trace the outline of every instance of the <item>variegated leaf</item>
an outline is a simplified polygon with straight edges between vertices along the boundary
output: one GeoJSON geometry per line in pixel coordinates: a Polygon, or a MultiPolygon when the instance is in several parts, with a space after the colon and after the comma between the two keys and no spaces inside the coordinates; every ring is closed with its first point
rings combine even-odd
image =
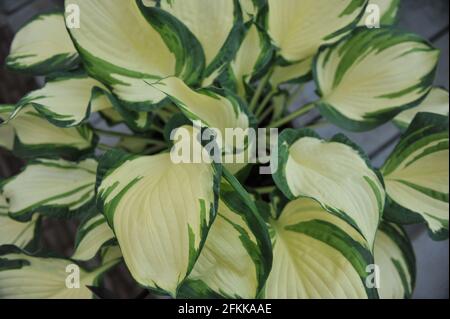
{"type": "Polygon", "coordinates": [[[415,255],[410,241],[405,231],[399,225],[383,222],[380,226],[375,242],[374,255],[375,263],[378,267],[380,280],[379,293],[381,299],[400,299],[411,298],[414,289],[416,276],[415,255]]]}
{"type": "Polygon", "coordinates": [[[91,113],[111,108],[111,104],[104,94],[107,90],[105,86],[96,80],[84,75],[70,75],[54,79],[47,83],[43,88],[30,93],[19,102],[19,106],[32,105],[35,109],[52,123],[57,126],[62,127],[70,127],[77,126],[87,121],[91,113]]]}
{"type": "Polygon", "coordinates": [[[70,162],[63,160],[52,160],[40,159],[29,162],[22,172],[7,181],[2,186],[3,194],[9,203],[9,213],[14,219],[21,220],[30,220],[33,213],[39,211],[40,214],[55,216],[66,216],[70,217],[79,212],[85,213],[93,204],[94,198],[97,163],[94,159],[87,159],[78,163],[70,162]]]}
{"type": "Polygon", "coordinates": [[[387,25],[391,25],[395,23],[397,19],[398,13],[400,8],[401,0],[370,0],[367,8],[366,13],[358,25],[372,27],[380,25],[386,26],[387,25]],[[373,20],[379,17],[379,21],[375,21],[373,20]]]}
{"type": "Polygon", "coordinates": [[[417,36],[389,28],[371,29],[360,27],[348,37],[332,45],[323,47],[316,57],[314,65],[314,74],[321,98],[317,104],[321,112],[328,120],[345,129],[358,131],[369,130],[390,120],[401,112],[417,105],[426,97],[431,88],[440,51],[432,47],[429,43],[417,36]]]}
{"type": "Polygon", "coordinates": [[[284,82],[301,81],[309,77],[312,66],[311,60],[321,45],[331,42],[349,33],[360,19],[368,0],[339,0],[335,1],[323,0],[268,0],[268,6],[266,22],[268,32],[284,63],[276,67],[272,81],[275,86],[284,82]]]}
{"type": "Polygon", "coordinates": [[[430,92],[426,99],[418,106],[403,112],[394,118],[394,122],[401,128],[406,130],[413,120],[418,113],[423,112],[439,114],[445,116],[449,116],[449,94],[447,90],[440,88],[433,88],[430,92]]]}
{"type": "Polygon", "coordinates": [[[385,218],[401,223],[415,223],[426,222],[430,231],[430,235],[437,240],[447,239],[449,228],[449,146],[448,117],[429,113],[419,113],[381,170],[385,179],[389,205],[385,214],[385,218]]]}
{"type": "Polygon", "coordinates": [[[0,145],[4,144],[17,155],[23,157],[50,157],[60,155],[75,157],[91,152],[95,146],[97,139],[89,126],[83,125],[72,128],[60,128],[50,123],[35,110],[30,106],[26,106],[19,110],[14,111],[16,106],[8,105],[0,105],[0,119],[6,121],[0,128],[0,132],[6,131],[5,135],[0,135],[0,145]]]}
{"type": "Polygon", "coordinates": [[[103,215],[99,214],[89,218],[82,223],[79,228],[77,234],[75,246],[75,250],[71,258],[75,260],[84,261],[88,261],[95,257],[102,247],[113,243],[115,238],[114,234],[103,215]]]}
{"type": "Polygon", "coordinates": [[[120,261],[120,257],[111,258],[104,262],[98,267],[91,271],[87,271],[70,260],[43,256],[34,256],[21,250],[14,246],[0,246],[0,298],[7,299],[89,299],[93,297],[92,293],[88,287],[97,285],[102,275],[120,261]]]}
{"type": "Polygon", "coordinates": [[[12,219],[8,216],[8,211],[9,205],[6,200],[4,196],[0,192],[0,246],[5,245],[14,245],[20,248],[24,248],[32,241],[35,236],[35,233],[38,217],[36,214],[31,221],[27,222],[19,222],[12,219]]]}
{"type": "Polygon", "coordinates": [[[228,154],[231,156],[236,156],[232,164],[224,160],[224,166],[233,173],[237,173],[247,165],[249,145],[244,145],[245,149],[236,141],[241,140],[243,145],[248,134],[248,129],[254,125],[254,118],[249,115],[245,106],[242,101],[227,91],[221,91],[212,89],[195,91],[190,88],[178,78],[171,77],[151,84],[150,85],[166,94],[181,110],[190,120],[200,120],[204,126],[216,129],[220,132],[221,136],[216,139],[224,154],[228,154]],[[226,138],[226,129],[235,129],[237,139],[226,138]],[[240,156],[244,157],[242,161],[237,160],[240,156]]]}
{"type": "Polygon", "coordinates": [[[266,226],[260,217],[253,214],[250,209],[246,206],[235,192],[223,192],[219,204],[217,216],[209,232],[205,245],[193,270],[180,290],[182,296],[198,298],[209,298],[213,296],[224,298],[240,298],[249,299],[256,298],[263,287],[270,272],[272,258],[270,240],[266,226]]]}
{"type": "Polygon", "coordinates": [[[169,152],[151,156],[131,156],[118,151],[108,152],[100,161],[98,196],[98,207],[113,228],[128,268],[136,281],[140,284],[154,290],[176,296],[179,287],[192,269],[199,255],[203,243],[217,211],[217,196],[220,171],[212,164],[173,164],[169,152]]]}
{"type": "Polygon", "coordinates": [[[275,66],[273,73],[271,76],[270,81],[271,85],[276,88],[282,84],[289,83],[301,83],[311,79],[311,70],[313,58],[309,58],[300,62],[288,65],[280,66],[275,66]]]}
{"type": "Polygon", "coordinates": [[[328,142],[322,140],[311,130],[295,130],[287,129],[281,134],[279,140],[279,150],[272,156],[278,156],[278,168],[273,176],[277,185],[288,198],[309,197],[313,198],[320,202],[327,211],[342,218],[359,230],[372,248],[377,228],[384,208],[385,192],[381,178],[373,169],[360,149],[344,136],[338,135],[328,142]]]}
{"type": "MultiPolygon", "coordinates": [[[[14,144],[15,135],[13,127],[10,125],[3,125],[1,126],[0,127],[0,147],[10,151],[13,150],[14,144]]],[[[2,115],[0,112],[0,116],[2,115]]]]}
{"type": "Polygon", "coordinates": [[[258,14],[258,10],[262,7],[264,6],[266,0],[239,0],[239,1],[244,19],[244,22],[248,22],[248,21],[256,18],[258,14]]]}
{"type": "Polygon", "coordinates": [[[241,34],[244,28],[240,6],[237,0],[217,0],[213,1],[205,0],[192,0],[188,1],[178,0],[161,0],[161,8],[168,12],[177,18],[193,33],[200,43],[204,53],[206,64],[203,86],[208,86],[219,74],[221,70],[233,57],[240,41],[241,34]]]}
{"type": "Polygon", "coordinates": [[[236,83],[236,90],[239,96],[245,99],[246,97],[246,87],[252,79],[253,77],[257,76],[259,71],[267,65],[273,55],[273,51],[271,47],[270,40],[264,32],[254,23],[248,23],[246,34],[233,60],[230,65],[230,70],[233,79],[236,83]]]}
{"type": "Polygon", "coordinates": [[[317,202],[308,198],[300,198],[288,203],[281,213],[279,218],[270,220],[274,254],[273,267],[266,284],[264,297],[271,299],[344,299],[377,298],[376,289],[366,286],[366,280],[368,276],[367,267],[373,263],[373,258],[366,241],[354,228],[338,217],[328,212],[317,202]]]}
{"type": "Polygon", "coordinates": [[[113,92],[126,106],[135,111],[148,111],[158,107],[166,96],[159,91],[145,85],[147,81],[175,75],[180,77],[189,83],[197,82],[203,72],[204,58],[200,45],[188,30],[177,20],[166,12],[154,6],[148,7],[140,0],[98,0],[94,1],[74,0],[65,0],[66,6],[75,4],[79,6],[82,17],[82,27],[69,30],[90,75],[111,87],[113,92]]]}
{"type": "Polygon", "coordinates": [[[38,15],[19,30],[13,41],[10,54],[6,60],[6,65],[11,69],[35,75],[46,75],[54,72],[67,71],[77,66],[79,62],[79,57],[66,29],[63,13],[51,13],[46,14],[38,15]]]}

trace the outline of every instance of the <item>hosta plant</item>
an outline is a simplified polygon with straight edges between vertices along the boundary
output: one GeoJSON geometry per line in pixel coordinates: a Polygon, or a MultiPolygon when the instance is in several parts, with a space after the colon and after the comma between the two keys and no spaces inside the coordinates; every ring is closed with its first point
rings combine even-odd
{"type": "Polygon", "coordinates": [[[43,14],[28,22],[16,35],[5,63],[12,70],[45,78],[45,84],[12,105],[0,105],[0,145],[26,161],[23,171],[0,182],[0,298],[92,298],[102,284],[101,277],[116,265],[125,264],[136,283],[153,294],[181,298],[411,298],[415,281],[415,257],[403,224],[425,223],[433,240],[448,239],[448,91],[432,86],[440,52],[421,37],[395,29],[399,0],[65,0],[66,11],[43,14]],[[315,113],[346,131],[364,132],[392,121],[404,132],[400,142],[382,167],[374,167],[361,148],[341,133],[326,141],[314,129],[316,125],[296,125],[292,121],[315,113]],[[42,219],[73,219],[79,225],[73,255],[57,256],[37,241],[42,219]],[[228,155],[250,154],[255,144],[249,133],[256,128],[280,129],[278,137],[261,139],[267,155],[255,161],[220,161],[228,155]],[[299,108],[293,106],[307,83],[315,85],[317,98],[299,108]],[[199,149],[201,161],[173,161],[173,152],[199,149]],[[213,144],[221,152],[215,157],[199,135],[214,130],[213,144]],[[238,147],[238,139],[224,139],[227,129],[241,129],[245,146],[238,147]],[[188,145],[180,145],[172,137],[185,131],[192,139],[188,145]],[[78,267],[77,288],[70,285],[70,267],[78,267]],[[270,155],[271,175],[262,169],[270,155]],[[368,23],[374,16],[380,20],[380,27],[368,23]]]}

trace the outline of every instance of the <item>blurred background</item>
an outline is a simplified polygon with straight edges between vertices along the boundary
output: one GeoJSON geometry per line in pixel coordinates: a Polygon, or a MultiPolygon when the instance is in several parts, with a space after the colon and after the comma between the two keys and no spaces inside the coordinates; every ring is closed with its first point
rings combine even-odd
{"type": "MultiPolygon", "coordinates": [[[[0,104],[15,103],[24,95],[31,90],[37,88],[42,83],[42,79],[29,77],[11,72],[5,69],[4,60],[8,54],[10,45],[15,33],[21,26],[37,14],[57,9],[62,10],[63,0],[0,0],[0,104]]],[[[435,85],[449,89],[449,0],[402,0],[398,25],[401,29],[419,34],[430,41],[436,47],[442,50],[442,54],[435,85]]],[[[439,242],[433,242],[428,236],[426,229],[423,225],[406,227],[413,242],[417,260],[417,282],[414,298],[449,298],[449,241],[439,242]]],[[[400,133],[394,125],[387,124],[373,131],[360,134],[343,132],[363,147],[376,167],[381,166],[386,158],[392,151],[399,139],[400,133]]],[[[77,222],[67,222],[48,218],[44,220],[43,245],[67,256],[71,256],[77,227],[77,222]]],[[[115,294],[109,297],[132,298],[141,294],[142,289],[135,285],[125,267],[119,266],[107,275],[105,279],[105,286],[115,294]]],[[[0,149],[0,179],[13,175],[19,170],[23,164],[19,159],[0,149]]],[[[318,132],[325,138],[331,137],[341,130],[331,125],[319,127],[318,132]]],[[[297,107],[314,98],[313,86],[307,86],[306,93],[293,107],[297,107]]],[[[320,120],[320,115],[316,113],[302,120],[298,125],[309,124],[320,120]]]]}

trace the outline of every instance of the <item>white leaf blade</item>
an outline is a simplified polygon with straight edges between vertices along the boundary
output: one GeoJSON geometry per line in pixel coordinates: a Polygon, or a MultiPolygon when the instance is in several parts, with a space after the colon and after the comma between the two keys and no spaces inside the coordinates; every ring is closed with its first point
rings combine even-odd
{"type": "Polygon", "coordinates": [[[241,101],[227,92],[222,91],[206,90],[197,91],[193,90],[178,78],[172,77],[150,84],[150,85],[166,94],[181,110],[191,121],[200,121],[203,126],[215,129],[220,132],[222,140],[217,139],[217,141],[222,148],[222,155],[226,152],[232,156],[236,156],[231,164],[224,159],[224,164],[226,168],[231,170],[233,174],[237,173],[247,165],[249,145],[245,145],[245,149],[242,150],[243,146],[227,137],[227,132],[231,133],[230,129],[234,129],[238,140],[245,141],[249,128],[254,125],[253,119],[248,113],[241,101]],[[236,160],[243,154],[244,161],[240,161],[236,160]]]}
{"type": "Polygon", "coordinates": [[[66,0],[66,6],[73,4],[78,5],[83,15],[83,27],[78,29],[70,29],[71,36],[85,63],[87,70],[90,75],[111,87],[122,103],[134,111],[149,111],[159,107],[163,97],[149,87],[145,90],[141,90],[146,82],[169,76],[179,76],[191,83],[198,81],[204,65],[204,57],[182,25],[167,13],[156,7],[148,7],[139,0],[126,1],[116,0],[102,0],[96,1],[66,0]],[[98,21],[98,16],[104,17],[98,21]]]}
{"type": "Polygon", "coordinates": [[[89,159],[76,163],[60,160],[51,160],[41,159],[30,162],[21,173],[10,179],[2,186],[3,194],[9,202],[9,212],[12,217],[19,220],[29,220],[32,214],[38,211],[42,214],[58,215],[75,214],[79,209],[84,209],[93,204],[97,163],[95,160],[89,159]]]}
{"type": "Polygon", "coordinates": [[[0,257],[2,261],[0,268],[0,297],[4,299],[92,299],[92,293],[88,287],[97,285],[99,278],[108,270],[119,262],[120,258],[109,260],[90,272],[83,269],[72,261],[59,258],[52,258],[37,256],[33,256],[21,250],[14,246],[0,246],[0,257]],[[79,284],[79,287],[71,286],[71,285],[79,284]],[[75,282],[79,277],[79,282],[75,282]]]}
{"type": "Polygon", "coordinates": [[[393,221],[404,224],[427,222],[431,237],[436,240],[448,239],[449,201],[449,171],[448,167],[449,155],[448,117],[430,113],[418,113],[408,130],[382,168],[389,202],[386,218],[393,221]]]}
{"type": "Polygon", "coordinates": [[[238,31],[243,29],[242,18],[238,12],[240,8],[236,8],[236,1],[221,0],[217,0],[213,2],[208,0],[193,0],[189,1],[177,0],[161,0],[161,8],[173,15],[183,23],[193,33],[200,43],[203,49],[206,65],[205,78],[215,74],[214,72],[220,69],[232,58],[234,51],[233,46],[239,39],[240,35],[238,31]],[[206,15],[201,13],[207,12],[206,15]]]}
{"type": "Polygon", "coordinates": [[[390,120],[402,111],[418,105],[426,96],[431,88],[440,51],[434,48],[426,41],[417,36],[389,28],[371,29],[360,27],[349,36],[334,44],[321,48],[315,59],[313,67],[314,77],[321,98],[317,105],[322,115],[335,124],[348,130],[361,131],[372,129],[390,120]],[[417,66],[411,69],[410,65],[417,66]]]}
{"type": "Polygon", "coordinates": [[[332,2],[325,0],[306,0],[302,1],[290,0],[269,0],[268,24],[267,29],[276,47],[278,47],[280,55],[287,61],[294,63],[312,57],[320,46],[341,36],[349,32],[359,19],[366,4],[366,0],[360,0],[356,1],[346,0],[332,2]]]}
{"type": "Polygon", "coordinates": [[[19,102],[19,106],[32,105],[35,109],[52,123],[57,126],[62,127],[71,127],[80,125],[87,121],[91,113],[107,109],[112,107],[108,100],[103,95],[107,90],[105,86],[99,82],[85,75],[73,76],[67,77],[60,77],[48,82],[43,88],[30,93],[19,102]]]}
{"type": "Polygon", "coordinates": [[[69,156],[78,156],[90,152],[96,143],[96,139],[92,131],[89,127],[84,125],[73,128],[63,128],[57,127],[50,123],[30,106],[26,106],[19,110],[10,120],[11,110],[14,110],[14,106],[9,107],[4,105],[0,105],[0,119],[7,121],[0,126],[0,131],[5,131],[8,135],[1,136],[0,141],[5,142],[15,154],[21,157],[43,157],[59,155],[63,154],[69,156]]]}
{"type": "Polygon", "coordinates": [[[98,207],[113,228],[127,265],[136,281],[145,286],[160,292],[176,296],[178,287],[191,270],[200,252],[201,245],[215,216],[218,176],[216,169],[211,164],[173,164],[168,153],[144,157],[130,157],[121,153],[114,152],[105,155],[101,162],[108,172],[102,179],[98,191],[98,207]],[[161,223],[153,223],[152,220],[159,220],[161,223]],[[115,168],[109,167],[108,163],[115,168]]]}
{"type": "Polygon", "coordinates": [[[271,266],[270,253],[272,249],[265,224],[252,214],[249,208],[241,201],[236,193],[222,193],[222,198],[219,202],[218,214],[210,230],[204,247],[191,273],[180,290],[182,296],[197,298],[205,298],[215,296],[226,298],[252,299],[257,298],[269,274],[271,266]],[[267,242],[263,239],[267,237],[267,242]]]}
{"type": "Polygon", "coordinates": [[[114,239],[115,237],[113,232],[107,223],[103,215],[95,215],[95,216],[85,221],[80,227],[78,231],[77,236],[75,247],[75,250],[71,258],[75,260],[84,261],[88,261],[95,257],[99,250],[114,239]]]}
{"type": "Polygon", "coordinates": [[[357,228],[366,239],[372,248],[375,235],[384,207],[385,190],[378,175],[361,155],[361,151],[347,139],[342,136],[337,136],[328,142],[323,141],[313,131],[305,130],[286,130],[280,136],[279,145],[278,159],[279,167],[273,176],[275,181],[278,186],[288,198],[308,197],[316,199],[330,212],[339,216],[357,228]]]}
{"type": "Polygon", "coordinates": [[[8,216],[9,205],[7,202],[5,197],[0,193],[0,246],[5,245],[14,245],[20,248],[24,248],[31,242],[35,235],[35,230],[37,222],[38,216],[36,215],[31,221],[23,223],[16,221],[12,219],[8,216]]]}
{"type": "Polygon", "coordinates": [[[407,129],[414,119],[417,114],[421,112],[440,114],[445,116],[449,116],[449,94],[447,90],[439,88],[433,88],[429,94],[423,102],[418,106],[405,111],[401,113],[396,117],[395,116],[394,121],[401,129],[407,129]]]}
{"type": "Polygon", "coordinates": [[[367,287],[365,281],[367,277],[366,266],[373,263],[370,251],[363,237],[352,227],[337,217],[328,213],[313,199],[301,198],[288,203],[277,220],[270,220],[273,231],[274,261],[272,271],[266,284],[264,297],[269,299],[274,298],[301,299],[344,298],[342,299],[377,298],[376,291],[367,287]]]}
{"type": "Polygon", "coordinates": [[[66,71],[76,67],[79,61],[79,57],[67,31],[63,15],[59,13],[51,13],[37,16],[18,31],[13,41],[10,54],[6,60],[6,65],[10,68],[19,71],[36,75],[45,75],[55,72],[66,71]]]}
{"type": "Polygon", "coordinates": [[[380,282],[379,293],[381,299],[400,299],[411,298],[414,289],[416,276],[414,252],[410,241],[404,230],[398,225],[387,223],[382,223],[377,234],[374,251],[375,263],[379,268],[380,282]]]}

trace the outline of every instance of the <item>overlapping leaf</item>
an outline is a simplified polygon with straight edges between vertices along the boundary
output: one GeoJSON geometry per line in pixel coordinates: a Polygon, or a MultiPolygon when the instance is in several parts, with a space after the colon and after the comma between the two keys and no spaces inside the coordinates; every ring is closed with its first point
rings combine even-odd
{"type": "Polygon", "coordinates": [[[265,0],[239,0],[239,4],[240,4],[244,20],[244,22],[248,22],[248,21],[256,18],[258,14],[258,10],[265,5],[265,0]]]}
{"type": "MultiPolygon", "coordinates": [[[[47,74],[75,69],[81,59],[89,76],[77,74],[51,79],[43,89],[30,93],[16,107],[0,106],[0,118],[8,122],[0,126],[0,146],[23,156],[79,155],[91,151],[97,139],[85,123],[92,112],[101,112],[112,124],[124,122],[135,131],[149,130],[153,111],[172,100],[189,120],[190,148],[200,147],[202,157],[210,156],[193,135],[190,121],[201,120],[205,127],[215,128],[225,137],[227,127],[244,131],[245,156],[250,149],[247,132],[255,124],[242,101],[226,90],[195,88],[221,84],[247,98],[255,81],[265,72],[274,90],[282,84],[310,80],[312,68],[321,99],[316,105],[324,116],[343,128],[359,131],[371,129],[392,119],[402,127],[411,126],[383,168],[389,204],[385,218],[400,223],[426,222],[434,239],[448,238],[448,118],[423,112],[448,115],[448,92],[438,89],[430,91],[439,52],[419,37],[385,28],[373,31],[362,26],[350,34],[356,25],[367,22],[366,4],[380,5],[382,25],[394,24],[400,0],[98,0],[92,1],[66,0],[66,6],[76,4],[81,8],[82,28],[69,30],[72,43],[61,14],[41,15],[22,28],[16,37],[7,63],[10,68],[34,74],[47,74]]],[[[174,164],[170,153],[139,157],[116,151],[105,154],[98,172],[96,160],[88,159],[78,163],[43,159],[31,161],[19,175],[1,183],[0,208],[0,298],[92,298],[88,285],[95,285],[102,274],[123,259],[137,282],[149,289],[175,297],[276,298],[377,298],[379,293],[367,285],[367,265],[378,264],[381,270],[381,298],[411,298],[415,279],[414,256],[405,232],[394,224],[382,223],[377,233],[385,199],[384,182],[358,148],[342,135],[325,142],[310,130],[287,130],[281,136],[278,156],[279,168],[273,177],[277,185],[291,202],[274,214],[263,214],[268,224],[264,226],[249,195],[243,203],[237,195],[246,190],[232,177],[248,163],[225,164],[224,176],[237,192],[219,194],[220,166],[207,162],[174,164]],[[22,249],[33,239],[38,211],[44,215],[69,216],[91,210],[98,190],[97,206],[103,215],[91,216],[80,227],[72,260],[88,261],[101,252],[102,265],[90,272],[80,268],[81,289],[66,288],[67,267],[76,265],[70,260],[28,255],[22,249]]],[[[274,116],[281,116],[287,106],[283,92],[274,98],[274,116]]],[[[236,152],[236,146],[220,139],[223,155],[236,152]]],[[[128,149],[141,152],[143,145],[129,145],[128,149]]],[[[279,208],[285,205],[284,199],[274,205],[279,208]]]]}
{"type": "Polygon", "coordinates": [[[94,197],[97,162],[92,159],[87,159],[78,163],[70,162],[63,160],[54,160],[40,159],[29,162],[22,172],[5,182],[2,186],[3,194],[9,203],[9,213],[14,219],[21,220],[30,220],[33,213],[37,212],[53,216],[63,216],[70,217],[79,212],[84,213],[93,205],[94,197]]]}
{"type": "Polygon", "coordinates": [[[246,108],[240,100],[226,91],[212,90],[205,90],[195,91],[190,88],[178,78],[171,77],[151,84],[151,86],[167,94],[173,101],[190,120],[197,120],[202,122],[202,125],[218,130],[221,135],[217,140],[224,155],[236,156],[233,163],[226,163],[229,161],[224,161],[225,166],[234,173],[238,172],[247,165],[249,144],[244,144],[248,135],[248,129],[254,125],[253,119],[247,112],[246,108]],[[237,139],[227,139],[227,130],[233,129],[236,130],[237,139]],[[242,156],[244,160],[237,162],[238,157],[242,156]],[[242,145],[237,144],[239,140],[242,141],[242,145]]]}
{"type": "Polygon", "coordinates": [[[378,267],[380,282],[379,293],[381,299],[398,299],[411,298],[415,284],[416,274],[414,252],[409,239],[406,233],[400,226],[393,224],[384,222],[380,226],[375,242],[374,255],[375,259],[375,263],[378,267]]]}
{"type": "Polygon", "coordinates": [[[272,156],[278,156],[278,170],[273,174],[276,184],[290,200],[299,197],[310,197],[316,199],[330,212],[344,219],[360,231],[372,248],[375,236],[384,206],[385,193],[382,182],[377,173],[373,170],[361,151],[351,142],[342,135],[338,135],[328,142],[323,141],[313,131],[305,130],[286,130],[280,135],[279,144],[279,151],[272,156]]]}
{"type": "Polygon", "coordinates": [[[277,220],[270,220],[274,253],[274,260],[271,273],[266,284],[264,296],[270,299],[304,299],[308,298],[317,299],[335,298],[342,299],[377,298],[377,290],[366,285],[367,272],[366,267],[374,262],[366,241],[354,228],[341,219],[324,210],[318,202],[307,198],[300,198],[288,203],[277,220]]]}
{"type": "Polygon", "coordinates": [[[77,66],[79,62],[79,57],[66,29],[63,13],[51,13],[37,16],[20,29],[16,35],[13,41],[10,54],[6,60],[6,65],[11,69],[36,75],[46,75],[54,72],[67,71],[77,66]]]}
{"type": "Polygon", "coordinates": [[[93,297],[92,293],[88,287],[97,285],[101,276],[108,270],[120,261],[120,256],[113,256],[114,258],[104,259],[102,264],[97,268],[91,271],[88,271],[80,267],[72,261],[66,259],[42,256],[33,256],[25,252],[14,246],[0,246],[0,297],[6,299],[89,299],[93,297]],[[73,279],[69,277],[72,273],[73,279]]]}
{"type": "Polygon", "coordinates": [[[204,61],[203,53],[198,42],[186,28],[172,16],[159,8],[153,6],[149,7],[144,5],[141,0],[126,1],[118,0],[100,0],[94,1],[66,0],[66,6],[73,4],[78,5],[83,16],[82,27],[70,29],[70,33],[90,75],[108,85],[124,104],[135,111],[148,111],[154,109],[166,97],[159,91],[153,90],[146,85],[146,81],[174,75],[179,76],[189,83],[198,81],[203,71],[204,61]]]}
{"type": "Polygon", "coordinates": [[[161,292],[176,296],[179,287],[194,266],[209,229],[215,217],[217,208],[218,185],[220,173],[214,165],[205,163],[199,164],[173,164],[169,153],[143,157],[131,156],[117,151],[108,153],[100,160],[98,196],[98,207],[113,228],[127,265],[135,280],[142,285],[161,292]]]}
{"type": "Polygon", "coordinates": [[[208,86],[219,74],[222,68],[232,59],[239,45],[242,31],[244,30],[242,14],[238,0],[218,0],[214,1],[204,0],[192,0],[188,1],[178,0],[161,0],[161,8],[168,12],[180,20],[195,36],[201,45],[205,56],[206,68],[203,77],[204,77],[203,86],[208,86]]]}
{"type": "Polygon", "coordinates": [[[105,86],[99,82],[85,75],[68,75],[70,76],[57,78],[50,81],[41,89],[31,92],[19,102],[19,107],[29,105],[33,105],[35,109],[52,123],[57,126],[66,127],[78,126],[87,120],[91,113],[107,109],[112,107],[108,99],[104,96],[105,86]]]}
{"type": "Polygon", "coordinates": [[[189,297],[202,298],[209,298],[213,296],[225,298],[256,298],[263,287],[271,269],[271,246],[267,229],[263,221],[252,213],[235,192],[230,192],[221,194],[217,216],[210,230],[204,247],[194,268],[181,289],[181,294],[189,297]]]}
{"type": "Polygon", "coordinates": [[[75,260],[83,261],[87,261],[95,257],[102,247],[114,243],[114,234],[103,215],[99,214],[85,220],[78,230],[75,246],[75,251],[71,258],[75,260]]]}
{"type": "Polygon", "coordinates": [[[244,98],[246,97],[246,87],[255,75],[256,76],[266,66],[272,56],[273,52],[271,47],[270,40],[264,32],[254,23],[247,24],[247,30],[244,38],[235,57],[230,65],[230,72],[232,73],[232,77],[236,84],[235,84],[238,95],[244,98]]]}
{"type": "Polygon", "coordinates": [[[360,19],[364,11],[367,0],[341,0],[337,1],[319,0],[268,0],[268,6],[266,22],[268,32],[283,62],[280,66],[275,69],[274,79],[271,81],[276,85],[291,80],[304,80],[310,72],[312,59],[321,45],[334,41],[351,31],[360,19]]]}
{"type": "Polygon", "coordinates": [[[19,222],[12,219],[8,216],[8,210],[9,206],[4,196],[0,193],[0,246],[5,245],[14,245],[20,248],[24,248],[32,241],[35,236],[35,232],[37,223],[38,216],[36,215],[33,219],[28,222],[19,222]]]}
{"type": "Polygon", "coordinates": [[[388,28],[372,29],[360,27],[349,37],[329,46],[323,47],[315,58],[314,67],[314,75],[321,99],[317,104],[322,114],[330,121],[343,128],[356,131],[369,130],[388,121],[401,112],[417,105],[426,97],[431,88],[439,55],[439,51],[432,47],[429,43],[417,36],[388,28]]]}
{"type": "MultiPolygon", "coordinates": [[[[1,147],[7,150],[13,150],[14,144],[15,135],[14,128],[10,125],[5,125],[3,124],[0,128],[0,147],[1,147]]],[[[10,114],[10,113],[13,109],[13,107],[12,106],[8,107],[9,111],[6,111],[7,106],[0,106],[1,110],[3,110],[4,111],[0,113],[0,118],[3,122],[7,116],[8,118],[10,114]]]]}
{"type": "Polygon", "coordinates": [[[14,111],[16,106],[8,105],[0,105],[0,119],[7,122],[0,126],[0,144],[22,157],[43,157],[59,155],[63,154],[67,156],[76,156],[88,153],[92,150],[96,143],[96,138],[89,126],[83,125],[73,128],[60,128],[50,123],[41,115],[29,105],[25,106],[20,111],[14,111]]]}
{"type": "Polygon", "coordinates": [[[395,117],[394,121],[399,127],[403,129],[407,129],[414,119],[417,114],[421,112],[433,113],[438,114],[445,116],[449,116],[449,94],[447,90],[440,88],[433,88],[430,92],[426,99],[418,106],[408,110],[401,113],[395,117]]]}
{"type": "Polygon", "coordinates": [[[429,113],[419,113],[414,120],[398,145],[383,167],[382,171],[386,184],[386,190],[389,200],[389,206],[385,217],[401,223],[417,223],[425,221],[433,238],[438,240],[448,238],[449,208],[449,148],[448,117],[429,113]]]}
{"type": "Polygon", "coordinates": [[[400,6],[401,0],[369,0],[369,4],[367,8],[365,16],[362,19],[359,25],[370,26],[370,27],[375,26],[381,25],[385,26],[394,24],[396,22],[400,6]],[[380,20],[375,23],[374,18],[379,18],[380,20]],[[376,13],[379,13],[379,16],[370,16],[376,13]],[[376,11],[373,9],[376,4],[378,10],[376,11]]]}

